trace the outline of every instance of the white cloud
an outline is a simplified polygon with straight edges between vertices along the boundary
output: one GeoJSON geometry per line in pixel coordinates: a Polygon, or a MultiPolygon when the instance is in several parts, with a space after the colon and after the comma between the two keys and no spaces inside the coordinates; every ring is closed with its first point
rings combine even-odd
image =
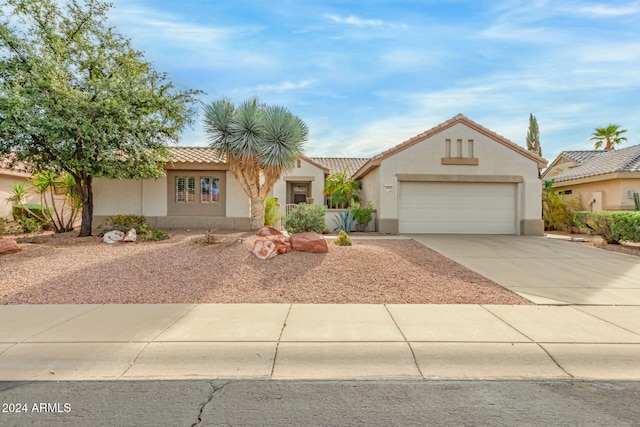
{"type": "Polygon", "coordinates": [[[613,6],[609,4],[597,4],[585,6],[580,8],[579,11],[582,13],[597,16],[625,16],[640,13],[640,5],[638,2],[634,2],[625,6],[613,6]]]}
{"type": "Polygon", "coordinates": [[[338,15],[329,14],[325,16],[332,21],[339,24],[349,25],[358,27],[377,26],[377,27],[385,25],[384,20],[374,19],[363,19],[356,16],[352,15],[345,17],[338,15]]]}
{"type": "Polygon", "coordinates": [[[281,83],[273,85],[262,85],[257,87],[257,91],[275,91],[277,92],[293,90],[297,90],[305,88],[312,84],[312,81],[308,80],[297,82],[285,81],[281,83]]]}

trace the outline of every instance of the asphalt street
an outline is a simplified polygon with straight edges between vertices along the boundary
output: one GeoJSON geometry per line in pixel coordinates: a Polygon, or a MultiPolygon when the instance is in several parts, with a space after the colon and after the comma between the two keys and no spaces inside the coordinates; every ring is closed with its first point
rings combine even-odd
{"type": "Polygon", "coordinates": [[[218,381],[138,381],[0,382],[0,397],[1,403],[0,426],[219,426],[354,426],[358,425],[377,426],[399,425],[461,426],[634,426],[640,419],[640,382],[532,381],[218,381]]]}

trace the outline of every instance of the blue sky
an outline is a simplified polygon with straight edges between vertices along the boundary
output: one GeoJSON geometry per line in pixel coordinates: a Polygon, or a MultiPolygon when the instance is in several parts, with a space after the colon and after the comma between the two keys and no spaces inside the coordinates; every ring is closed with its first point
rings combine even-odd
{"type": "MultiPolygon", "coordinates": [[[[309,125],[311,135],[304,152],[312,156],[372,156],[461,113],[524,147],[530,112],[538,119],[544,158],[552,161],[561,150],[593,148],[590,138],[594,128],[616,123],[628,129],[626,147],[640,142],[640,1],[483,1],[287,0],[268,2],[260,0],[115,0],[110,15],[111,23],[179,87],[204,90],[201,100],[207,103],[224,96],[238,103],[254,95],[268,103],[286,106],[309,125]]],[[[207,145],[200,120],[193,129],[185,131],[180,145],[207,145]]]]}

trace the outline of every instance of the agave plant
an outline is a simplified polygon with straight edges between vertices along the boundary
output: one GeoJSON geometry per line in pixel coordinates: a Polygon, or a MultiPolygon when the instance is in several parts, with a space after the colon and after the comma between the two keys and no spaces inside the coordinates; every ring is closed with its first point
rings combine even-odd
{"type": "Polygon", "coordinates": [[[336,228],[334,228],[334,231],[344,231],[349,234],[355,224],[353,213],[350,211],[345,211],[343,212],[339,212],[337,217],[333,219],[335,224],[336,224],[336,228]]]}

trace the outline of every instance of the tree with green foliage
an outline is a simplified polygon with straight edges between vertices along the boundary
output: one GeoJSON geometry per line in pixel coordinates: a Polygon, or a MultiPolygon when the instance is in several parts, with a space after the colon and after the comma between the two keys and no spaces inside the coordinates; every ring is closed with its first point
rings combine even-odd
{"type": "Polygon", "coordinates": [[[163,166],[171,157],[166,145],[176,141],[184,127],[192,123],[198,91],[177,89],[143,57],[142,53],[132,48],[130,40],[106,26],[110,4],[97,0],[70,0],[63,2],[52,0],[5,0],[0,6],[0,49],[0,153],[14,152],[16,161],[26,161],[37,171],[49,169],[57,174],[68,173],[73,179],[82,204],[82,220],[80,236],[91,236],[93,209],[93,179],[97,177],[122,178],[148,178],[163,176],[163,166]]]}
{"type": "Polygon", "coordinates": [[[204,117],[205,129],[211,142],[210,146],[226,157],[229,168],[237,179],[244,191],[251,198],[251,216],[250,225],[252,230],[258,229],[264,225],[265,200],[275,183],[285,171],[292,168],[302,152],[303,145],[308,139],[308,127],[302,120],[284,107],[266,105],[254,96],[237,107],[227,97],[217,100],[204,107],[204,117]]]}
{"type": "Polygon", "coordinates": [[[348,167],[343,170],[343,171],[332,174],[327,177],[325,181],[323,193],[329,197],[329,208],[348,208],[352,199],[358,202],[359,200],[359,192],[362,187],[362,182],[351,179],[348,173],[348,167]]]}
{"type": "Polygon", "coordinates": [[[540,143],[539,129],[536,117],[530,112],[529,126],[526,139],[527,149],[532,152],[542,157],[542,151],[540,143]]]}
{"type": "Polygon", "coordinates": [[[605,145],[604,150],[615,150],[615,145],[617,145],[624,141],[628,141],[626,137],[622,136],[622,134],[628,131],[625,129],[621,129],[621,126],[616,124],[609,124],[608,126],[600,128],[596,128],[590,139],[595,142],[594,146],[597,151],[603,144],[605,145]]]}

